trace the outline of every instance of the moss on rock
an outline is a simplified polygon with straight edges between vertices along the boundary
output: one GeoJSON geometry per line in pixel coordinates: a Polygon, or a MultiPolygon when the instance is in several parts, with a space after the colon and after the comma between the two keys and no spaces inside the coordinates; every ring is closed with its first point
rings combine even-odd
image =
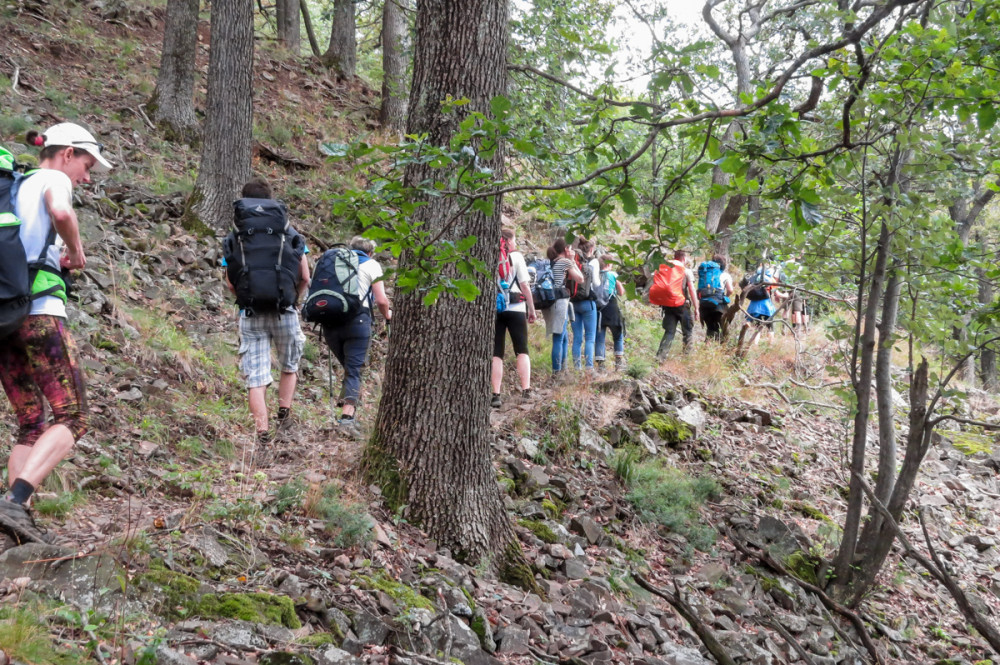
{"type": "Polygon", "coordinates": [[[674,416],[669,414],[657,413],[652,413],[643,424],[643,430],[655,432],[668,446],[676,446],[693,438],[693,433],[689,426],[674,416]]]}
{"type": "Polygon", "coordinates": [[[993,452],[994,443],[992,438],[985,435],[972,432],[958,431],[945,432],[947,438],[951,443],[953,447],[968,456],[979,454],[989,455],[993,452]]]}
{"type": "Polygon", "coordinates": [[[154,568],[137,576],[133,581],[134,585],[151,598],[155,598],[154,611],[168,618],[175,618],[184,616],[190,613],[190,608],[196,606],[200,598],[202,585],[198,580],[189,576],[162,568],[154,568]]]}
{"type": "Polygon", "coordinates": [[[427,598],[412,588],[395,580],[380,572],[373,576],[360,576],[359,581],[371,588],[384,592],[404,611],[414,608],[422,608],[434,611],[434,604],[427,598]]]}
{"type": "Polygon", "coordinates": [[[817,585],[818,583],[817,568],[815,563],[809,555],[799,550],[789,555],[785,560],[785,564],[790,572],[800,579],[810,584],[817,585]]]}
{"type": "Polygon", "coordinates": [[[538,538],[544,542],[550,544],[559,543],[559,539],[555,532],[547,525],[541,521],[522,519],[518,523],[529,530],[538,538]]]}
{"type": "Polygon", "coordinates": [[[194,609],[194,613],[205,618],[232,618],[256,623],[281,625],[293,629],[301,628],[301,624],[295,612],[294,604],[289,597],[257,592],[259,593],[224,593],[216,595],[207,595],[202,598],[194,609]]]}

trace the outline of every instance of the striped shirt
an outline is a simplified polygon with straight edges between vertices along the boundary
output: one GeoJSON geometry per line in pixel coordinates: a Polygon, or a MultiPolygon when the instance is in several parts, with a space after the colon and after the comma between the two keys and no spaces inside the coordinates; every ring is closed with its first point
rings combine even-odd
{"type": "Polygon", "coordinates": [[[564,287],[566,280],[566,275],[569,269],[575,265],[572,259],[562,257],[557,259],[552,263],[553,283],[554,288],[559,288],[564,287]]]}

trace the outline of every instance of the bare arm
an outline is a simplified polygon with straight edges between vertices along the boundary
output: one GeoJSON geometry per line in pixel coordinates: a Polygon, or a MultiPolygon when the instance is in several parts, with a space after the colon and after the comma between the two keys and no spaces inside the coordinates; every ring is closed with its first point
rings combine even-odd
{"type": "Polygon", "coordinates": [[[301,301],[305,296],[310,283],[310,271],[308,261],[304,253],[300,261],[300,278],[298,286],[298,299],[301,301]]]}
{"type": "Polygon", "coordinates": [[[384,283],[380,281],[372,284],[371,289],[374,299],[375,304],[379,309],[386,321],[390,321],[392,317],[392,311],[390,307],[390,303],[384,289],[384,283]]]}
{"type": "Polygon", "coordinates": [[[584,276],[581,270],[574,264],[567,269],[566,278],[570,280],[581,284],[584,280],[584,276]]]}
{"type": "Polygon", "coordinates": [[[66,253],[61,260],[62,267],[72,269],[79,269],[85,267],[86,260],[79,232],[78,220],[74,210],[67,202],[58,201],[51,190],[45,193],[45,203],[54,227],[56,231],[66,245],[66,253]]]}
{"type": "Polygon", "coordinates": [[[625,294],[625,289],[621,281],[619,280],[620,281],[616,281],[616,292],[618,296],[624,296],[625,294]]]}

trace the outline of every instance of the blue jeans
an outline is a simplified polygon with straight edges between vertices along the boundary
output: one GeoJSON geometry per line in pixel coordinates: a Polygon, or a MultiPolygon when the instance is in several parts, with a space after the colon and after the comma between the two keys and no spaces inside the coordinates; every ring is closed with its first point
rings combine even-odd
{"type": "Polygon", "coordinates": [[[582,368],[581,355],[581,344],[585,345],[582,351],[586,358],[586,367],[591,370],[594,366],[594,353],[597,328],[598,313],[595,301],[586,301],[572,303],[576,317],[572,323],[573,337],[573,352],[574,364],[578,369],[582,368]]]}
{"type": "Polygon", "coordinates": [[[609,329],[612,333],[615,356],[624,356],[624,350],[625,331],[623,326],[608,327],[602,326],[597,330],[595,342],[595,356],[596,360],[605,360],[606,334],[609,329]]]}
{"type": "Polygon", "coordinates": [[[367,309],[363,309],[361,313],[351,322],[341,326],[323,326],[323,332],[326,342],[345,371],[340,394],[340,404],[356,405],[360,393],[361,371],[366,359],[371,337],[371,316],[367,309]]]}
{"type": "Polygon", "coordinates": [[[552,368],[553,372],[558,372],[564,369],[568,353],[568,337],[566,324],[564,324],[562,333],[553,333],[552,338],[553,342],[552,346],[551,359],[552,368]]]}

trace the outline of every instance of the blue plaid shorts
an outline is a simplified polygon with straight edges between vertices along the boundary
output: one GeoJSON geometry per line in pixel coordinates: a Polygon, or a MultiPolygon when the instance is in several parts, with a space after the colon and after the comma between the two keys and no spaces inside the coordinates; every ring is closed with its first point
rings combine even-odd
{"type": "Polygon", "coordinates": [[[273,345],[277,353],[279,367],[283,373],[296,373],[303,351],[306,337],[301,329],[297,312],[287,311],[281,314],[273,313],[256,314],[249,317],[241,313],[239,322],[240,344],[239,352],[241,370],[246,379],[248,388],[266,386],[273,382],[271,372],[271,349],[273,345]]]}

